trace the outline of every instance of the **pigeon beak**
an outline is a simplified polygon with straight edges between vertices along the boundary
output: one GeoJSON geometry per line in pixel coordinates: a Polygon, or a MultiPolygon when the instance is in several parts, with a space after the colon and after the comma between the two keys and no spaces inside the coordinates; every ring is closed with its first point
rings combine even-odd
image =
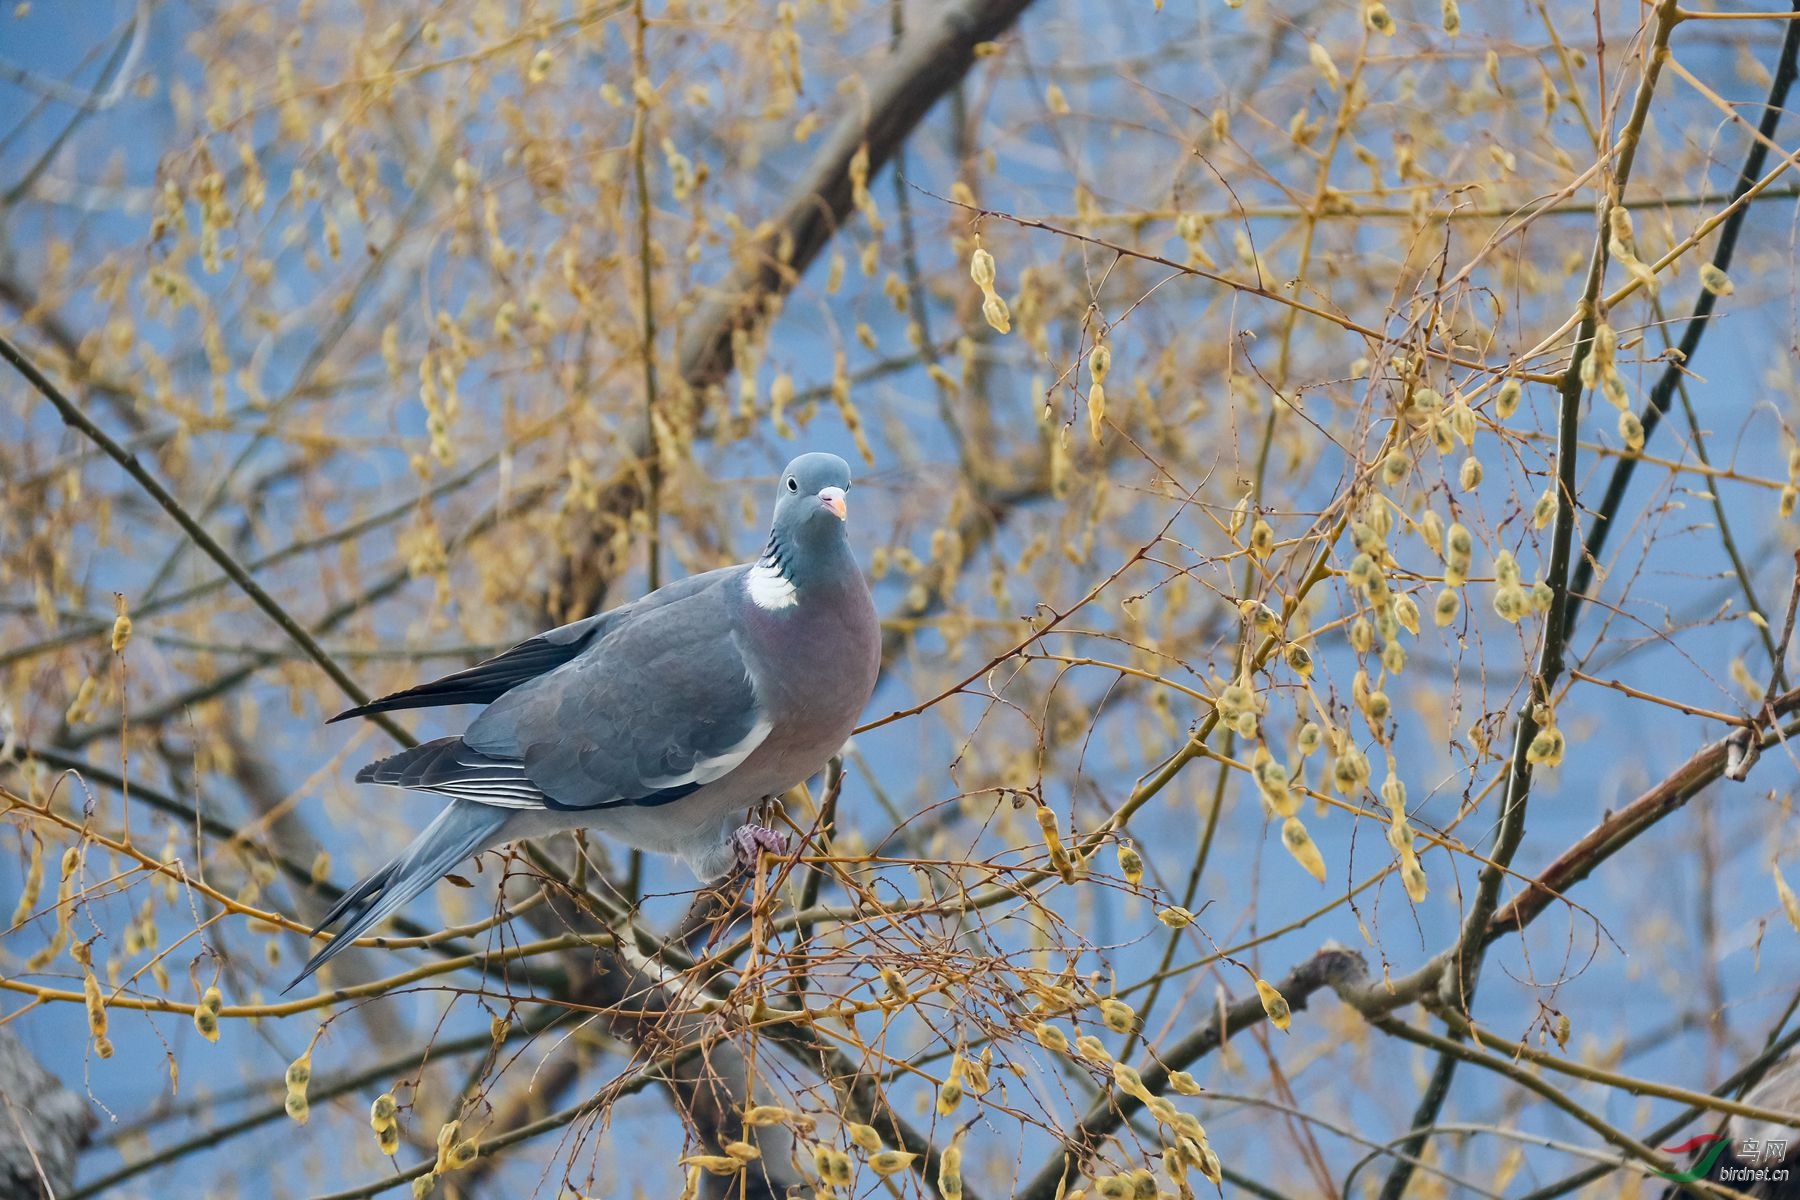
{"type": "Polygon", "coordinates": [[[847,507],[844,489],[833,486],[822,489],[817,494],[823,506],[841,520],[847,519],[847,507]]]}

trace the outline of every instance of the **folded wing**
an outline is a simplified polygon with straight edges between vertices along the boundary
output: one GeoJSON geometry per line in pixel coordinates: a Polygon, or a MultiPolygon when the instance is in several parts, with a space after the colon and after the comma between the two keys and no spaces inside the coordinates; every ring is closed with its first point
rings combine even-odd
{"type": "Polygon", "coordinates": [[[750,669],[734,633],[732,600],[722,579],[643,609],[617,609],[606,629],[586,634],[576,652],[545,672],[508,684],[461,737],[441,739],[365,767],[357,779],[434,792],[499,807],[577,809],[670,803],[728,775],[752,754],[772,732],[752,685],[750,669]]]}

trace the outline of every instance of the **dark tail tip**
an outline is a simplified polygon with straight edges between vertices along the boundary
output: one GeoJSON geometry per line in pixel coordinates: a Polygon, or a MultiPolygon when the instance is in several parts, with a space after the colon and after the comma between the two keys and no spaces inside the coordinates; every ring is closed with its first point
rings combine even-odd
{"type": "Polygon", "coordinates": [[[364,917],[375,905],[398,869],[396,861],[382,868],[342,895],[311,932],[315,936],[341,922],[341,926],[331,940],[311,957],[300,972],[279,993],[285,996],[341,951],[351,945],[364,923],[364,917]]]}

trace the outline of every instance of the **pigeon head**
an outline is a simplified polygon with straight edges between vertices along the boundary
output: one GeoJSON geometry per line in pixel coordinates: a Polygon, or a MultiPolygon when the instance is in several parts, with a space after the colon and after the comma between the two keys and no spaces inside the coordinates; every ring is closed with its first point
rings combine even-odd
{"type": "Polygon", "coordinates": [[[846,493],[852,483],[848,463],[834,454],[815,452],[798,456],[780,474],[768,547],[759,564],[765,571],[774,570],[785,584],[801,588],[840,569],[848,550],[846,493]]]}

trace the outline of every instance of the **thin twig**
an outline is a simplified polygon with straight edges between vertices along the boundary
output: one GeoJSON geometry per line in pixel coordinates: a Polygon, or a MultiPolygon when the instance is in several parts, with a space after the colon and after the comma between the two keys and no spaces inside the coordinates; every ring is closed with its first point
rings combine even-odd
{"type": "MultiPolygon", "coordinates": [[[[284,631],[356,705],[367,704],[370,698],[298,622],[254,580],[241,564],[188,513],[180,503],[135,457],[86,416],[9,340],[0,334],[0,357],[17,369],[58,412],[64,422],[89,438],[125,470],[178,525],[275,624],[284,631]]],[[[414,744],[410,734],[382,713],[372,719],[404,746],[414,744]]]]}

